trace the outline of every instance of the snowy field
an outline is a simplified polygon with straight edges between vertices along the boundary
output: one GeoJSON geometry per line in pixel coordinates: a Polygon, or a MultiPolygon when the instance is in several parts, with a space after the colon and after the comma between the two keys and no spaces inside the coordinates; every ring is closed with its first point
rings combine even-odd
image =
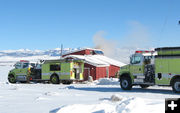
{"type": "Polygon", "coordinates": [[[172,92],[170,87],[151,87],[147,89],[142,89],[137,86],[132,89],[134,90],[128,91],[124,91],[120,89],[119,82],[115,79],[103,79],[99,81],[96,81],[92,83],[81,84],[77,84],[65,85],[61,84],[59,85],[35,83],[31,84],[11,84],[7,82],[7,77],[8,71],[13,68],[10,66],[0,66],[0,113],[165,113],[165,98],[180,98],[180,94],[176,94],[172,92]]]}

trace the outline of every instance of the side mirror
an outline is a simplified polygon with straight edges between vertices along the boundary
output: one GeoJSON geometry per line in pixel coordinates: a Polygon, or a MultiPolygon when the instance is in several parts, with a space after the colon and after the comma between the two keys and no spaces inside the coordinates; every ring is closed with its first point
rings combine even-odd
{"type": "Polygon", "coordinates": [[[132,55],[130,58],[130,64],[134,64],[132,62],[132,55]]]}
{"type": "Polygon", "coordinates": [[[14,68],[18,69],[17,68],[15,63],[14,66],[13,64],[14,68]]]}

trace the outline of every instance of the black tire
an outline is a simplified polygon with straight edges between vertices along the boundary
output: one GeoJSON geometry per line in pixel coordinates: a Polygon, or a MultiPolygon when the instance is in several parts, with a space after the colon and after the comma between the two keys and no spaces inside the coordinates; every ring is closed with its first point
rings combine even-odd
{"type": "Polygon", "coordinates": [[[66,83],[68,84],[72,84],[73,82],[74,81],[70,80],[66,83]]]}
{"type": "Polygon", "coordinates": [[[120,81],[120,85],[123,90],[131,90],[132,88],[132,82],[130,77],[121,77],[120,81]]]}
{"type": "Polygon", "coordinates": [[[60,82],[59,77],[56,75],[52,75],[50,79],[50,82],[53,84],[59,84],[60,82]]]}
{"type": "Polygon", "coordinates": [[[20,81],[20,83],[27,83],[27,81],[20,81]]]}
{"type": "Polygon", "coordinates": [[[11,83],[16,83],[16,79],[14,75],[10,74],[8,77],[8,81],[11,83]]]}
{"type": "Polygon", "coordinates": [[[145,89],[149,87],[149,85],[140,85],[141,88],[145,89]]]}
{"type": "Polygon", "coordinates": [[[172,88],[175,93],[180,93],[180,78],[179,78],[177,79],[176,79],[173,81],[172,88]]]}
{"type": "Polygon", "coordinates": [[[63,80],[62,83],[64,84],[68,84],[66,85],[72,84],[73,81],[71,80],[63,80]]]}

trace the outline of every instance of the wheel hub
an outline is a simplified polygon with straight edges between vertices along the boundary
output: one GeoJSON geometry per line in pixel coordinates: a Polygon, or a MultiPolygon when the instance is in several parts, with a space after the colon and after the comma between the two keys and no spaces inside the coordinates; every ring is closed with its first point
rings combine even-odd
{"type": "Polygon", "coordinates": [[[126,88],[128,85],[128,81],[127,80],[123,80],[122,82],[122,86],[126,88]]]}
{"type": "Polygon", "coordinates": [[[176,82],[174,86],[177,91],[180,91],[180,82],[176,82]]]}

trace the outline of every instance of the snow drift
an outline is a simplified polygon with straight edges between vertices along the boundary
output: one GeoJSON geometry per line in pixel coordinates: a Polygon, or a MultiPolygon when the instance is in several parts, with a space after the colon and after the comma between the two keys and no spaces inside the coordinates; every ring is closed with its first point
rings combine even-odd
{"type": "Polygon", "coordinates": [[[124,97],[121,101],[114,103],[113,103],[110,98],[109,101],[103,101],[97,104],[92,104],[88,105],[82,104],[75,104],[61,107],[54,110],[50,111],[50,113],[148,113],[152,112],[148,109],[148,105],[146,105],[143,99],[139,98],[130,98],[132,97],[126,98],[124,97]]]}

